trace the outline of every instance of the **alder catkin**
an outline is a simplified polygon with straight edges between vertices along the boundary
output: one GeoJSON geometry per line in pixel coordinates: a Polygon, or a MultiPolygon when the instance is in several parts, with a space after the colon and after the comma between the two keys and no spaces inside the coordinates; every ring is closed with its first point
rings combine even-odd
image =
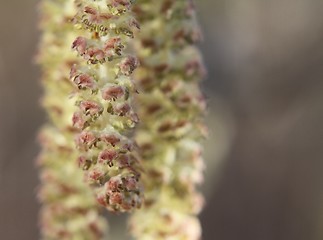
{"type": "Polygon", "coordinates": [[[39,155],[37,163],[40,168],[40,179],[41,183],[38,193],[38,197],[42,205],[40,213],[40,229],[41,239],[48,240],[103,240],[107,229],[107,221],[100,216],[96,200],[91,190],[84,182],[84,177],[75,160],[78,152],[74,145],[74,137],[76,130],[72,125],[71,121],[75,108],[74,103],[69,97],[74,88],[69,79],[70,68],[79,61],[70,48],[71,43],[77,35],[73,29],[71,22],[76,12],[73,0],[42,0],[39,6],[41,20],[40,25],[42,33],[37,61],[41,65],[42,75],[42,82],[44,93],[42,100],[42,105],[46,109],[50,122],[40,130],[39,139],[42,149],[39,155]]]}
{"type": "Polygon", "coordinates": [[[140,123],[136,133],[136,139],[143,157],[142,165],[145,170],[143,181],[145,188],[145,203],[142,210],[134,213],[130,222],[130,227],[132,234],[136,239],[145,240],[163,240],[167,239],[196,240],[201,239],[201,228],[197,215],[203,206],[203,199],[196,186],[203,181],[202,173],[204,166],[201,154],[202,150],[200,141],[206,134],[206,129],[203,123],[203,115],[205,111],[205,101],[199,86],[200,80],[204,77],[205,71],[199,50],[193,45],[201,39],[201,34],[197,24],[193,2],[189,0],[166,0],[156,1],[138,0],[135,10],[142,29],[139,38],[135,40],[135,47],[141,66],[136,72],[135,77],[139,92],[138,99],[140,123]]]}
{"type": "Polygon", "coordinates": [[[72,119],[73,125],[79,132],[76,136],[75,143],[79,152],[78,163],[85,173],[86,182],[95,190],[99,204],[111,211],[122,212],[140,208],[142,201],[142,188],[140,184],[141,169],[135,143],[131,138],[132,130],[139,120],[134,108],[133,97],[137,92],[132,79],[132,74],[139,64],[137,58],[128,52],[129,40],[132,40],[139,29],[139,25],[132,13],[132,1],[126,0],[103,0],[99,1],[79,0],[75,2],[78,12],[72,21],[78,34],[71,46],[78,56],[78,63],[71,67],[70,79],[74,84],[76,89],[72,98],[77,108],[72,119]]]}

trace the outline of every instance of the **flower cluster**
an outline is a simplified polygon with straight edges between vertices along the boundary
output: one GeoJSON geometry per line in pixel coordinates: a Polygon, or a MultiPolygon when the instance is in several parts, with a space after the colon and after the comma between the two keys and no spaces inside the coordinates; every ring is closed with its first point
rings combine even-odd
{"type": "Polygon", "coordinates": [[[208,133],[202,119],[206,106],[199,84],[205,73],[199,50],[193,45],[202,38],[196,19],[193,0],[166,0],[154,1],[140,0],[134,5],[132,0],[41,0],[41,28],[43,32],[38,60],[42,67],[44,95],[42,103],[49,115],[50,123],[43,128],[39,138],[42,148],[38,163],[42,170],[39,197],[43,204],[41,212],[41,230],[43,239],[82,240],[103,240],[107,226],[105,221],[99,214],[99,206],[114,212],[126,212],[142,207],[141,211],[133,211],[130,223],[130,230],[135,239],[146,240],[182,239],[187,240],[197,240],[201,238],[201,230],[197,215],[201,210],[204,199],[196,188],[203,180],[203,165],[201,141],[208,133]]]}
{"type": "Polygon", "coordinates": [[[71,44],[72,49],[76,52],[79,62],[71,67],[70,80],[76,87],[72,98],[77,108],[72,117],[73,125],[78,132],[75,139],[76,146],[80,154],[78,158],[79,166],[84,170],[86,182],[95,189],[98,203],[112,211],[128,211],[141,206],[142,198],[142,190],[139,182],[141,169],[135,143],[131,138],[131,130],[135,127],[139,120],[133,106],[133,96],[137,91],[132,80],[131,76],[138,65],[138,59],[126,52],[129,40],[134,37],[135,32],[140,28],[132,14],[131,9],[131,0],[116,0],[84,1],[80,0],[75,2],[78,10],[76,15],[73,19],[73,23],[79,34],[71,44]]]}
{"type": "Polygon", "coordinates": [[[39,138],[42,146],[42,151],[38,159],[38,163],[42,168],[41,179],[42,185],[38,194],[39,198],[44,204],[41,211],[40,222],[43,238],[48,240],[53,239],[69,240],[73,239],[84,240],[90,240],[88,239],[99,240],[104,239],[106,228],[106,222],[99,214],[97,205],[92,193],[84,184],[82,180],[82,172],[78,170],[76,164],[70,158],[76,155],[71,139],[67,138],[54,128],[46,126],[42,131],[39,138]]]}
{"type": "Polygon", "coordinates": [[[42,102],[50,118],[50,123],[42,129],[39,139],[42,146],[42,150],[38,158],[38,164],[41,169],[41,184],[38,195],[39,199],[42,203],[40,215],[40,222],[42,239],[47,240],[59,239],[66,240],[86,240],[90,239],[97,240],[103,239],[107,226],[105,219],[99,216],[99,210],[92,192],[84,183],[83,174],[75,162],[77,151],[74,146],[73,141],[75,130],[71,123],[71,119],[75,110],[74,102],[68,98],[74,87],[69,78],[69,69],[79,61],[70,49],[70,45],[76,35],[70,23],[76,11],[73,0],[43,0],[40,5],[41,17],[41,28],[43,32],[37,60],[42,67],[42,84],[45,93],[42,102]]]}
{"type": "Polygon", "coordinates": [[[134,73],[139,92],[138,101],[140,108],[138,112],[141,122],[136,134],[136,139],[143,157],[143,167],[146,173],[143,177],[145,189],[145,202],[143,210],[135,213],[132,218],[130,223],[132,234],[138,239],[175,239],[196,240],[200,239],[201,231],[199,222],[196,216],[201,210],[204,200],[195,187],[203,181],[202,171],[204,167],[201,155],[202,150],[199,142],[206,134],[206,129],[203,123],[202,117],[205,110],[205,101],[199,87],[199,83],[205,73],[200,54],[194,44],[201,39],[201,34],[197,24],[193,2],[189,0],[164,0],[156,2],[140,0],[134,10],[142,27],[140,37],[135,42],[135,48],[141,63],[140,68],[134,73]]]}

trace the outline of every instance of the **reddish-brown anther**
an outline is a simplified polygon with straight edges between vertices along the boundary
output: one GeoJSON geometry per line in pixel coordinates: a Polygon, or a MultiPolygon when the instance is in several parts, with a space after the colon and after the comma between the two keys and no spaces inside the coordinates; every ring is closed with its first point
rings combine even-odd
{"type": "Polygon", "coordinates": [[[104,133],[100,135],[100,139],[104,142],[113,146],[114,148],[115,146],[115,145],[121,141],[120,137],[119,137],[116,135],[114,134],[104,133]]]}
{"type": "Polygon", "coordinates": [[[56,179],[50,171],[46,171],[42,172],[40,177],[42,181],[46,181],[50,182],[51,181],[55,181],[56,179]]]}
{"type": "Polygon", "coordinates": [[[184,29],[181,29],[175,33],[173,37],[174,41],[178,41],[182,39],[185,39],[186,38],[186,34],[184,29]]]}
{"type": "Polygon", "coordinates": [[[96,199],[98,203],[104,207],[105,207],[109,204],[107,202],[107,198],[106,194],[102,193],[100,194],[98,194],[96,199]]]}
{"type": "Polygon", "coordinates": [[[128,0],[114,0],[112,1],[114,6],[116,6],[120,5],[124,6],[128,8],[131,6],[131,2],[128,0]]]}
{"type": "Polygon", "coordinates": [[[87,5],[84,9],[84,12],[89,14],[96,15],[98,14],[96,9],[92,8],[88,6],[87,5]]]}
{"type": "Polygon", "coordinates": [[[133,20],[132,18],[129,22],[129,26],[131,27],[134,27],[138,29],[140,29],[140,25],[138,21],[137,20],[133,18],[133,20]]]}
{"type": "Polygon", "coordinates": [[[101,95],[104,100],[109,100],[107,101],[115,100],[124,96],[125,94],[125,89],[123,87],[116,85],[111,85],[113,86],[108,86],[103,88],[101,92],[101,95]]]}
{"type": "Polygon", "coordinates": [[[157,74],[163,73],[167,70],[168,70],[170,66],[166,63],[162,63],[162,64],[155,66],[154,69],[157,74]]]}
{"type": "Polygon", "coordinates": [[[87,160],[88,159],[84,156],[80,156],[77,158],[77,162],[79,167],[83,167],[85,164],[87,160]]]}
{"type": "Polygon", "coordinates": [[[72,119],[72,123],[75,128],[82,129],[84,128],[86,122],[83,118],[83,114],[80,112],[75,112],[73,115],[72,119]]]}
{"type": "Polygon", "coordinates": [[[113,165],[112,161],[117,157],[118,153],[113,149],[107,149],[102,151],[101,151],[98,157],[98,162],[101,163],[108,163],[109,166],[112,166],[113,165]]]}
{"type": "Polygon", "coordinates": [[[165,132],[166,132],[172,129],[172,124],[170,122],[166,122],[162,124],[158,129],[158,131],[162,133],[165,132]]]}
{"type": "Polygon", "coordinates": [[[69,230],[61,229],[57,231],[57,235],[62,239],[66,239],[71,237],[71,234],[67,231],[69,230]]]}
{"type": "Polygon", "coordinates": [[[76,68],[77,65],[76,64],[72,64],[71,70],[70,73],[70,79],[71,79],[75,78],[78,74],[77,67],[76,68]]]}
{"type": "Polygon", "coordinates": [[[189,61],[185,66],[185,71],[186,75],[190,77],[196,74],[197,74],[203,77],[206,73],[206,71],[201,61],[199,60],[191,60],[193,61],[189,61]]]}
{"type": "Polygon", "coordinates": [[[118,104],[115,108],[114,110],[117,115],[122,116],[126,116],[129,112],[130,114],[131,108],[131,106],[127,103],[121,103],[123,104],[118,104]]]}
{"type": "Polygon", "coordinates": [[[114,17],[113,16],[113,15],[106,13],[101,13],[100,16],[100,20],[108,20],[114,17]]]}
{"type": "Polygon", "coordinates": [[[89,20],[90,21],[94,23],[101,23],[103,19],[104,20],[107,20],[113,17],[112,16],[112,15],[105,13],[99,13],[99,11],[97,9],[87,6],[84,8],[84,12],[90,15],[89,20]]]}
{"type": "Polygon", "coordinates": [[[128,155],[121,155],[118,157],[117,164],[118,162],[118,167],[121,168],[125,168],[130,166],[130,159],[128,155]]]}
{"type": "Polygon", "coordinates": [[[206,110],[207,106],[206,100],[204,95],[202,94],[200,94],[197,98],[197,100],[201,109],[204,110],[206,110]]]}
{"type": "Polygon", "coordinates": [[[143,39],[142,38],[141,43],[144,48],[156,48],[157,44],[154,39],[146,38],[147,39],[143,39]]]}
{"type": "Polygon", "coordinates": [[[92,47],[94,48],[90,48],[86,51],[86,55],[85,57],[95,61],[95,60],[102,61],[105,59],[105,55],[104,51],[103,51],[100,49],[96,48],[92,47]]]}
{"type": "Polygon", "coordinates": [[[166,14],[168,10],[169,11],[170,10],[174,2],[175,1],[170,0],[166,0],[162,5],[161,9],[161,13],[166,14]]]}
{"type": "Polygon", "coordinates": [[[109,199],[109,203],[112,205],[119,205],[123,203],[124,198],[122,194],[123,193],[117,192],[113,192],[112,194],[111,192],[109,199]]]}
{"type": "Polygon", "coordinates": [[[90,230],[98,239],[103,237],[104,234],[101,232],[100,227],[99,227],[97,222],[90,222],[88,226],[90,230]]]}
{"type": "Polygon", "coordinates": [[[157,112],[161,109],[162,109],[162,106],[158,103],[154,103],[156,104],[152,104],[148,106],[146,112],[147,110],[147,114],[153,114],[157,112]]]}
{"type": "Polygon", "coordinates": [[[95,169],[91,169],[88,174],[88,176],[91,180],[96,181],[103,177],[104,175],[104,173],[101,169],[97,168],[93,168],[95,169]]]}
{"type": "Polygon", "coordinates": [[[81,101],[79,107],[80,105],[80,109],[87,115],[96,116],[94,115],[99,115],[103,112],[103,108],[99,103],[92,101],[81,101]]]}
{"type": "Polygon", "coordinates": [[[185,13],[187,17],[193,17],[195,13],[195,4],[193,0],[189,0],[185,9],[185,13]]]}
{"type": "Polygon", "coordinates": [[[134,147],[134,143],[133,142],[128,140],[129,139],[127,139],[123,141],[121,145],[121,148],[122,150],[131,152],[132,151],[134,147]]]}
{"type": "Polygon", "coordinates": [[[75,49],[80,55],[84,55],[86,51],[87,43],[87,39],[83,37],[77,37],[75,41],[72,44],[72,49],[75,49]]]}
{"type": "Polygon", "coordinates": [[[188,108],[191,106],[192,106],[193,100],[194,102],[194,97],[187,94],[187,95],[178,96],[180,97],[178,99],[174,99],[174,102],[176,106],[183,109],[188,108]]]}
{"type": "Polygon", "coordinates": [[[115,192],[121,190],[119,189],[122,184],[122,182],[120,178],[121,177],[116,176],[109,179],[110,180],[105,183],[105,190],[107,193],[111,192],[115,192]]]}
{"type": "Polygon", "coordinates": [[[123,182],[125,186],[128,191],[134,191],[138,190],[138,185],[136,179],[133,177],[126,177],[128,178],[124,178],[123,181],[123,182]]]}
{"type": "Polygon", "coordinates": [[[177,90],[182,84],[181,82],[176,80],[172,80],[172,81],[167,82],[161,86],[161,88],[162,92],[166,95],[169,96],[175,93],[177,90]]]}
{"type": "Polygon", "coordinates": [[[127,201],[123,201],[122,205],[121,205],[123,209],[128,210],[126,211],[133,209],[131,208],[136,207],[136,202],[135,200],[131,200],[131,202],[127,201]]]}
{"type": "Polygon", "coordinates": [[[138,123],[140,119],[139,118],[138,114],[137,114],[133,112],[131,112],[129,116],[131,120],[135,123],[138,123]]]}
{"type": "Polygon", "coordinates": [[[127,76],[131,75],[134,70],[138,67],[139,63],[137,58],[133,56],[127,56],[126,58],[122,60],[119,66],[122,74],[126,75],[127,76]]]}
{"type": "Polygon", "coordinates": [[[84,149],[86,150],[90,148],[97,143],[97,139],[94,133],[89,131],[83,131],[78,135],[76,139],[76,143],[79,148],[84,149]]]}
{"type": "Polygon", "coordinates": [[[188,124],[188,121],[186,120],[181,120],[177,121],[177,122],[174,126],[175,128],[179,128],[184,127],[188,124]]]}
{"type": "Polygon", "coordinates": [[[105,43],[103,48],[106,52],[113,49],[121,43],[121,38],[119,37],[113,37],[109,39],[105,42],[105,43]]]}
{"type": "Polygon", "coordinates": [[[97,88],[96,82],[95,82],[94,78],[87,74],[80,74],[75,77],[73,81],[79,89],[83,89],[88,88],[94,90],[97,88]]]}

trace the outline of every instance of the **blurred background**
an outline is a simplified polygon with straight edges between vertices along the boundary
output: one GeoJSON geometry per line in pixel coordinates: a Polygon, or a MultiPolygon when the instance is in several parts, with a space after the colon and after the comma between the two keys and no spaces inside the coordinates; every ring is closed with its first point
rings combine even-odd
{"type": "MultiPolygon", "coordinates": [[[[210,139],[205,142],[207,163],[206,180],[203,190],[207,199],[207,204],[201,216],[205,240],[323,240],[323,30],[323,0],[202,0],[197,2],[201,24],[205,34],[205,39],[201,46],[209,73],[202,85],[208,97],[209,111],[207,120],[210,128],[210,139]]],[[[40,71],[32,62],[38,40],[36,0],[0,0],[0,207],[0,240],[38,239],[37,217],[39,206],[35,198],[38,178],[34,160],[39,150],[35,138],[37,130],[46,119],[44,112],[38,105],[42,91],[39,83],[40,71]]],[[[122,217],[118,216],[112,228],[115,235],[119,226],[118,222],[122,217]]],[[[125,234],[111,239],[126,239],[125,234]]]]}

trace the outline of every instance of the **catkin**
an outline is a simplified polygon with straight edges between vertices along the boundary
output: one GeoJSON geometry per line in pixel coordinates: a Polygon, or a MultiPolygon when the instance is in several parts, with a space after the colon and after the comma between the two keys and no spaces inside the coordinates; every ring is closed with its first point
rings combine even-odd
{"type": "Polygon", "coordinates": [[[76,137],[76,146],[79,152],[78,163],[85,173],[86,182],[94,189],[99,203],[110,211],[122,212],[140,208],[142,200],[142,189],[140,183],[141,170],[135,144],[131,137],[133,129],[139,121],[138,117],[134,109],[133,98],[137,91],[132,80],[132,74],[138,65],[137,57],[131,55],[128,50],[129,40],[133,39],[140,26],[132,14],[132,3],[128,0],[110,0],[94,1],[78,0],[76,4],[78,11],[73,23],[78,34],[72,44],[72,49],[76,52],[79,62],[71,67],[70,79],[74,84],[76,88],[72,98],[77,108],[73,116],[73,125],[79,132],[76,137]]]}
{"type": "Polygon", "coordinates": [[[139,38],[135,40],[135,48],[141,64],[135,75],[136,83],[140,92],[138,99],[140,124],[136,134],[136,139],[143,157],[143,166],[146,174],[142,176],[145,189],[145,203],[142,210],[134,213],[130,222],[130,228],[133,236],[141,240],[197,240],[201,238],[201,229],[197,215],[203,206],[203,198],[195,187],[203,181],[202,171],[204,166],[201,154],[202,150],[200,141],[206,134],[206,129],[203,123],[203,115],[205,111],[205,101],[200,89],[199,84],[205,73],[199,50],[193,45],[201,39],[201,34],[197,24],[193,2],[188,0],[167,0],[155,1],[139,0],[135,8],[142,30],[139,38]]]}
{"type": "Polygon", "coordinates": [[[71,121],[75,107],[73,101],[68,98],[74,87],[69,78],[69,71],[72,65],[79,61],[70,49],[72,40],[77,36],[71,23],[76,11],[73,0],[42,0],[39,7],[41,17],[40,26],[42,34],[37,62],[41,65],[42,73],[42,82],[44,93],[42,104],[46,110],[50,120],[48,124],[43,127],[39,135],[39,139],[42,149],[37,162],[41,170],[40,176],[41,184],[38,193],[38,197],[42,204],[40,215],[41,238],[45,240],[103,240],[107,227],[106,220],[99,215],[99,210],[93,193],[84,182],[83,174],[76,164],[77,151],[74,146],[74,137],[76,130],[72,125],[71,121]]]}

